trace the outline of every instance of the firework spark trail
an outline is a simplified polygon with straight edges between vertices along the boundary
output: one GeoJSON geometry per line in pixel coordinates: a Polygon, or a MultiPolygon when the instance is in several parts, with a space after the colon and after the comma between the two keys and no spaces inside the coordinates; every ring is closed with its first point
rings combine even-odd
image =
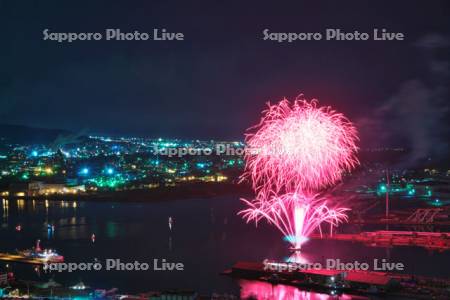
{"type": "Polygon", "coordinates": [[[255,199],[251,201],[242,199],[249,207],[239,213],[248,221],[253,221],[257,223],[263,219],[276,226],[285,236],[295,248],[300,248],[310,234],[317,229],[321,230],[320,225],[325,222],[329,224],[331,228],[346,219],[345,208],[328,208],[326,200],[316,196],[321,191],[339,181],[345,171],[349,171],[357,165],[359,161],[355,158],[357,135],[356,130],[350,121],[341,114],[336,112],[329,107],[318,107],[317,101],[313,100],[309,102],[300,96],[292,104],[285,99],[275,105],[268,104],[260,123],[250,129],[252,133],[247,134],[246,139],[247,146],[252,150],[246,152],[246,167],[242,179],[249,178],[256,193],[255,199]]]}
{"type": "Polygon", "coordinates": [[[254,221],[256,224],[263,219],[277,227],[283,234],[288,241],[292,244],[294,248],[300,248],[303,243],[307,241],[308,237],[317,229],[322,233],[321,223],[326,223],[331,226],[338,226],[342,221],[347,220],[346,212],[348,208],[342,208],[330,209],[327,205],[326,200],[319,198],[305,198],[296,194],[286,194],[278,197],[274,196],[267,200],[263,198],[251,201],[242,199],[249,207],[239,213],[249,221],[254,221]]]}

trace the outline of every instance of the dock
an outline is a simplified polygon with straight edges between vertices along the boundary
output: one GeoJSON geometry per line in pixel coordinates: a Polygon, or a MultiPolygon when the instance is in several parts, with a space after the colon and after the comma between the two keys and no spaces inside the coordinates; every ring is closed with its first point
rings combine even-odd
{"type": "Polygon", "coordinates": [[[416,246],[425,248],[430,250],[445,251],[450,249],[450,233],[446,232],[427,232],[405,231],[375,231],[373,232],[364,232],[357,234],[341,234],[325,235],[315,234],[310,237],[313,239],[323,239],[344,241],[359,242],[371,246],[389,247],[394,246],[416,246]]]}
{"type": "Polygon", "coordinates": [[[48,260],[41,258],[30,258],[17,254],[4,253],[0,253],[0,261],[15,262],[30,264],[38,265],[42,265],[48,262],[46,261],[48,260]]]}
{"type": "MultiPolygon", "coordinates": [[[[342,294],[370,296],[376,295],[381,296],[391,296],[415,299],[430,299],[436,296],[440,299],[443,295],[446,299],[450,299],[450,280],[446,279],[422,277],[413,275],[371,271],[351,270],[319,269],[313,269],[279,270],[267,267],[264,263],[254,262],[237,262],[226,274],[236,278],[248,279],[266,282],[276,285],[280,284],[283,285],[295,286],[301,290],[309,290],[331,294],[331,295],[342,294]]],[[[270,264],[277,265],[282,264],[278,262],[271,262],[270,264]]]]}

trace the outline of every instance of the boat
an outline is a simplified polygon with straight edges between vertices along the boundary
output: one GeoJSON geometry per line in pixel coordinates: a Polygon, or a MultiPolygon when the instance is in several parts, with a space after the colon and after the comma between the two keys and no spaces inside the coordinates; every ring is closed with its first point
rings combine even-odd
{"type": "Polygon", "coordinates": [[[37,240],[36,245],[37,246],[33,248],[20,251],[17,251],[18,255],[19,255],[25,258],[36,259],[41,260],[47,263],[60,263],[64,262],[64,257],[58,254],[55,250],[51,249],[42,249],[40,246],[40,240],[37,240]]]}
{"type": "Polygon", "coordinates": [[[75,285],[70,287],[70,289],[77,290],[82,290],[89,289],[90,287],[85,285],[81,280],[80,282],[75,285]]]}
{"type": "Polygon", "coordinates": [[[52,278],[47,282],[42,283],[38,283],[34,286],[41,289],[46,289],[57,288],[62,287],[62,285],[58,283],[52,278]]]}

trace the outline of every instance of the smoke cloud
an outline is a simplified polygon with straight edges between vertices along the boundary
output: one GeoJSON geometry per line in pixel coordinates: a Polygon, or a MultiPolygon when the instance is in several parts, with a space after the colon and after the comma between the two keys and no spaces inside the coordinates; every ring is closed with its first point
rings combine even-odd
{"type": "Polygon", "coordinates": [[[445,158],[448,154],[448,144],[447,139],[448,135],[449,93],[448,86],[450,70],[450,60],[448,56],[450,44],[449,40],[439,35],[430,35],[422,38],[415,44],[423,55],[426,65],[426,72],[419,78],[408,80],[401,84],[396,93],[390,97],[368,118],[361,119],[357,122],[362,134],[382,143],[394,146],[406,146],[410,153],[409,158],[403,163],[412,164],[429,159],[438,160],[445,158]]]}

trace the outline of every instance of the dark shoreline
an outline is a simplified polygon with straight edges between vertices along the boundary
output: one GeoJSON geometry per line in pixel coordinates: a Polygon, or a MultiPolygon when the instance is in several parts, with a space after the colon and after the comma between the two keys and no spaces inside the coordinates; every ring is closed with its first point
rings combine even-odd
{"type": "Polygon", "coordinates": [[[141,189],[121,191],[104,191],[92,193],[80,194],[64,194],[29,196],[5,196],[1,198],[13,200],[22,199],[27,201],[32,200],[45,201],[43,200],[62,201],[86,201],[119,202],[153,202],[177,200],[197,198],[211,198],[221,196],[229,196],[252,197],[253,193],[252,189],[248,185],[242,184],[212,183],[198,183],[196,184],[188,184],[175,187],[168,187],[149,189],[141,189]]]}

